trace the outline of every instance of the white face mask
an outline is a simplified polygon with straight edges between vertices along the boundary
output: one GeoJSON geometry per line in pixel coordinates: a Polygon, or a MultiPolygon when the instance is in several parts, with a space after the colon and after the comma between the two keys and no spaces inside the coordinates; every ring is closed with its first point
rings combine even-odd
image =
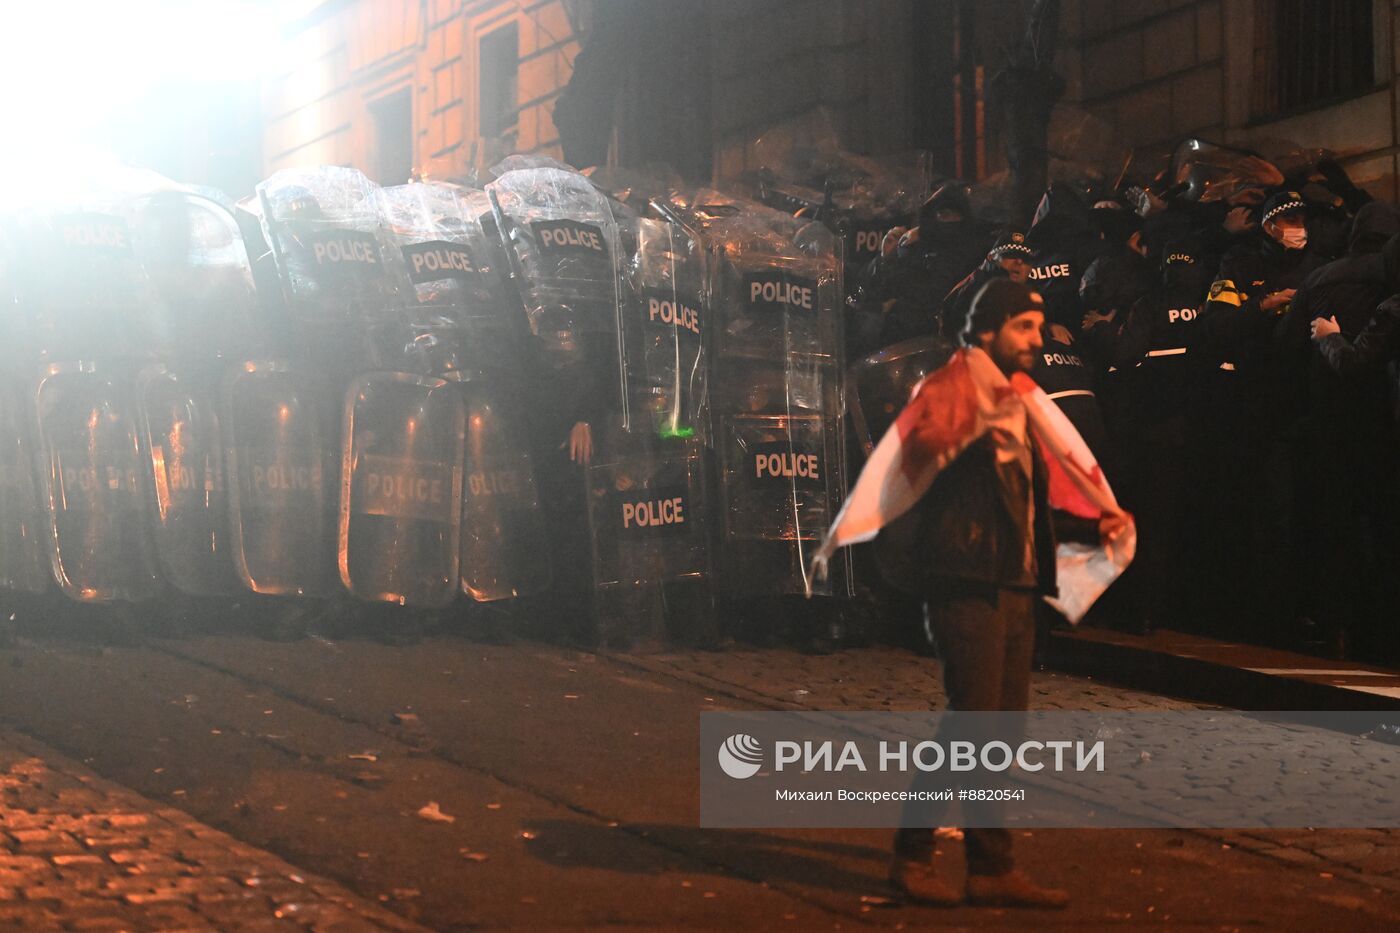
{"type": "Polygon", "coordinates": [[[1306,246],[1308,237],[1307,232],[1305,227],[1299,227],[1286,230],[1280,236],[1279,241],[1286,249],[1302,249],[1306,246]]]}

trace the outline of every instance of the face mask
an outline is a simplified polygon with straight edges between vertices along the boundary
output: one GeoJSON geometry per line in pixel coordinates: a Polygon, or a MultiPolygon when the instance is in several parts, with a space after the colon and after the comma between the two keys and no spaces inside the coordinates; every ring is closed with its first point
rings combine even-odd
{"type": "Polygon", "coordinates": [[[1307,243],[1307,233],[1306,228],[1291,228],[1283,232],[1279,241],[1286,249],[1303,249],[1307,243]]]}

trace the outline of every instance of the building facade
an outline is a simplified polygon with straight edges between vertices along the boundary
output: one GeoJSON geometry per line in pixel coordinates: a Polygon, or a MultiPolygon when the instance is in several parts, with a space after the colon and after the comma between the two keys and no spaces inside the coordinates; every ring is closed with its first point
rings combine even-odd
{"type": "MultiPolygon", "coordinates": [[[[489,165],[511,151],[566,154],[554,113],[583,55],[592,54],[590,99],[574,119],[600,140],[593,161],[627,165],[667,163],[697,182],[753,166],[765,131],[777,124],[831,126],[847,148],[874,154],[928,148],[942,174],[981,178],[1004,167],[992,77],[1021,35],[1027,3],[1008,0],[329,0],[314,5],[289,33],[289,65],[264,88],[264,170],[315,163],[353,164],[387,185],[419,172],[442,177],[489,165]]],[[[1116,163],[1129,150],[1160,154],[1189,134],[1246,146],[1279,139],[1335,151],[1353,176],[1380,196],[1395,199],[1400,111],[1396,100],[1397,14],[1392,0],[1062,0],[1056,68],[1067,80],[1051,139],[1057,155],[1116,163]]]]}
{"type": "Polygon", "coordinates": [[[457,172],[474,165],[485,165],[513,151],[557,153],[559,140],[551,118],[554,100],[568,80],[579,48],[575,4],[560,0],[521,2],[443,0],[330,0],[316,5],[289,30],[286,68],[266,82],[263,104],[265,124],[263,152],[265,174],[296,165],[339,164],[355,166],[386,185],[403,182],[415,171],[457,172]]]}

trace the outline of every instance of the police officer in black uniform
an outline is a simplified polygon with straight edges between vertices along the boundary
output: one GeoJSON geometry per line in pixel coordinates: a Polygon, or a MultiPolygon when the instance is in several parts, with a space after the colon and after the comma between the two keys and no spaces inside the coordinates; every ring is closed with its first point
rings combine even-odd
{"type": "Polygon", "coordinates": [[[1086,270],[1104,252],[1104,243],[1089,204],[1079,192],[1062,183],[1054,183],[1042,198],[1026,238],[1035,255],[1028,283],[1044,297],[1047,322],[1060,324],[1074,332],[1079,329],[1083,314],[1079,293],[1080,282],[1086,270]]]}
{"type": "Polygon", "coordinates": [[[1034,253],[1026,243],[1024,234],[1018,231],[1011,231],[1001,235],[988,253],[984,262],[954,286],[943,301],[940,332],[946,339],[954,340],[963,328],[973,299],[987,282],[994,278],[1005,277],[1019,284],[1027,282],[1034,253]]]}
{"type": "Polygon", "coordinates": [[[1158,284],[1132,307],[1122,327],[1112,332],[1108,343],[1109,363],[1128,378],[1130,416],[1121,424],[1122,488],[1124,502],[1134,513],[1142,530],[1131,576],[1133,596],[1127,628],[1143,633],[1166,621],[1175,627],[1183,620],[1194,616],[1194,607],[1183,602],[1199,589],[1190,585],[1189,546],[1181,535],[1187,509],[1187,433],[1195,388],[1199,381],[1198,354],[1193,354],[1201,309],[1210,275],[1189,242],[1166,247],[1158,284]]]}
{"type": "Polygon", "coordinates": [[[1314,351],[1309,333],[1335,326],[1339,335],[1318,348],[1336,351],[1339,342],[1362,335],[1380,313],[1378,308],[1400,288],[1400,212],[1388,204],[1373,202],[1361,206],[1351,227],[1346,256],[1313,271],[1298,292],[1280,329],[1279,363],[1293,374],[1292,384],[1307,388],[1290,414],[1287,434],[1298,470],[1293,476],[1297,507],[1292,549],[1284,554],[1287,581],[1299,587],[1310,575],[1316,578],[1304,592],[1280,586],[1281,610],[1317,621],[1299,633],[1336,656],[1354,653],[1377,660],[1394,638],[1389,624],[1400,595],[1395,584],[1395,568],[1400,565],[1400,483],[1400,452],[1390,410],[1390,392],[1384,367],[1377,365],[1334,368],[1327,356],[1314,351]]]}
{"type": "Polygon", "coordinates": [[[1270,565],[1276,552],[1276,541],[1292,510],[1289,490],[1278,479],[1290,469],[1286,452],[1277,443],[1284,429],[1287,387],[1274,361],[1277,330],[1296,292],[1308,275],[1326,260],[1308,245],[1307,204],[1296,190],[1272,193],[1262,204],[1259,229],[1227,253],[1210,288],[1201,316],[1197,347],[1204,356],[1201,407],[1195,420],[1196,444],[1191,460],[1200,470],[1192,482],[1203,504],[1202,553],[1210,591],[1224,596],[1216,606],[1215,631],[1252,630],[1267,634],[1277,626],[1267,614],[1273,601],[1259,595],[1277,575],[1270,565]]]}
{"type": "Polygon", "coordinates": [[[950,181],[939,187],[921,207],[918,226],[902,237],[892,261],[881,261],[880,280],[862,284],[862,301],[878,303],[884,310],[884,322],[880,332],[879,345],[886,346],[915,337],[937,335],[939,331],[939,311],[946,295],[983,257],[986,240],[973,219],[970,204],[961,182],[950,181]]]}

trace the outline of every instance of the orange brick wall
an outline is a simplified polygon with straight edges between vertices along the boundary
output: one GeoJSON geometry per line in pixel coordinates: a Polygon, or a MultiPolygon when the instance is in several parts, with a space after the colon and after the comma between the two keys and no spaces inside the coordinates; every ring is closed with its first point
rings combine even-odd
{"type": "Polygon", "coordinates": [[[371,174],[375,161],[375,130],[370,108],[375,102],[408,88],[412,95],[414,165],[440,176],[491,163],[511,150],[559,155],[558,135],[551,118],[553,102],[569,79],[579,45],[562,0],[519,0],[515,2],[452,0],[331,0],[316,7],[290,39],[287,67],[264,84],[264,173],[291,166],[326,163],[351,165],[371,174]],[[477,106],[478,43],[483,36],[514,21],[518,31],[520,54],[518,81],[519,116],[514,138],[496,141],[479,139],[477,106]]]}

